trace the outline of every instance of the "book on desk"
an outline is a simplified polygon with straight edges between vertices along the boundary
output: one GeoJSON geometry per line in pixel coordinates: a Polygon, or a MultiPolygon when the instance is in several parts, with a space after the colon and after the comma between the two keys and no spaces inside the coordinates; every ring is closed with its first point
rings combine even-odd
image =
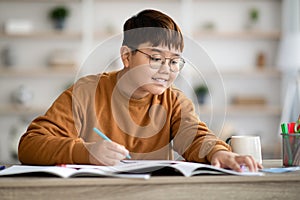
{"type": "Polygon", "coordinates": [[[148,179],[152,176],[162,175],[167,176],[175,175],[188,177],[200,175],[228,175],[251,176],[260,176],[265,174],[261,172],[252,172],[246,171],[242,172],[238,172],[228,169],[219,168],[214,166],[205,164],[189,162],[165,160],[123,160],[120,164],[113,166],[82,165],[78,165],[68,164],[56,166],[41,166],[19,165],[14,165],[5,169],[0,172],[0,177],[6,176],[35,175],[52,175],[64,178],[79,177],[89,177],[93,176],[98,177],[105,177],[128,178],[148,179]]]}

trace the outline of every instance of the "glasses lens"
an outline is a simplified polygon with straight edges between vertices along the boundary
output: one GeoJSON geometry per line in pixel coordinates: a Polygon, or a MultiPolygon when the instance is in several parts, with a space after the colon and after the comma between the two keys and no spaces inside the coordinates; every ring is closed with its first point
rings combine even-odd
{"type": "MultiPolygon", "coordinates": [[[[155,55],[151,55],[150,60],[150,64],[151,68],[155,69],[159,69],[164,63],[165,62],[165,58],[162,55],[158,54],[153,54],[155,55]]],[[[180,71],[183,67],[185,63],[184,59],[182,58],[173,58],[175,59],[171,59],[169,64],[171,72],[176,72],[180,71]]]]}
{"type": "Polygon", "coordinates": [[[157,54],[155,54],[151,56],[150,59],[150,63],[151,67],[155,69],[159,69],[163,63],[163,59],[161,55],[157,54]]]}
{"type": "Polygon", "coordinates": [[[183,67],[185,62],[184,61],[182,58],[174,58],[176,59],[172,59],[170,62],[170,67],[171,71],[176,72],[180,71],[183,67]]]}

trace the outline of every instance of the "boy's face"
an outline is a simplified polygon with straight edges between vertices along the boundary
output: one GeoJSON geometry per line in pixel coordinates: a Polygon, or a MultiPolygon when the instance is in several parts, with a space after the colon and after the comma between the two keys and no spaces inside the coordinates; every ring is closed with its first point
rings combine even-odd
{"type": "Polygon", "coordinates": [[[171,49],[167,47],[163,46],[153,47],[148,43],[139,45],[137,51],[129,53],[127,66],[124,65],[127,70],[127,77],[131,88],[135,86],[135,90],[131,97],[135,98],[142,98],[150,93],[156,95],[162,94],[166,89],[172,85],[179,73],[179,71],[174,68],[175,64],[173,63],[177,63],[180,58],[181,53],[179,50],[171,49]]]}

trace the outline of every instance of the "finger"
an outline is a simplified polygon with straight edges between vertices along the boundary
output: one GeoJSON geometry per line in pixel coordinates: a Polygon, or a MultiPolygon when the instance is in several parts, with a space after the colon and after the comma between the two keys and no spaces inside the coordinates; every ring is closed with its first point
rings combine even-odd
{"type": "Polygon", "coordinates": [[[254,167],[254,171],[257,172],[258,170],[258,164],[252,155],[251,157],[250,155],[250,158],[252,162],[254,167]]]}
{"type": "Polygon", "coordinates": [[[216,167],[219,167],[220,169],[221,165],[219,161],[220,160],[216,160],[216,159],[212,161],[211,164],[212,165],[216,167]]]}
{"type": "Polygon", "coordinates": [[[236,162],[233,162],[229,167],[233,170],[238,172],[242,172],[241,165],[236,162]]]}
{"type": "Polygon", "coordinates": [[[89,151],[90,155],[89,159],[92,164],[101,165],[113,165],[117,164],[120,160],[124,159],[126,157],[124,155],[113,150],[111,150],[110,145],[114,146],[115,145],[110,143],[112,142],[103,140],[96,143],[94,143],[86,144],[86,146],[89,151]]]}
{"type": "Polygon", "coordinates": [[[257,162],[258,169],[263,169],[264,168],[262,164],[258,163],[257,162]]]}
{"type": "Polygon", "coordinates": [[[118,152],[113,151],[109,151],[106,156],[107,158],[120,161],[121,160],[125,159],[126,155],[123,154],[118,152]]]}
{"type": "Polygon", "coordinates": [[[236,157],[238,157],[237,155],[234,160],[234,158],[229,160],[229,162],[227,164],[228,167],[233,170],[238,172],[242,172],[241,165],[236,159],[236,157]]]}
{"type": "Polygon", "coordinates": [[[96,157],[93,156],[92,164],[107,166],[112,166],[118,164],[120,161],[120,159],[114,159],[102,154],[103,155],[100,155],[96,157]]]}
{"type": "Polygon", "coordinates": [[[118,159],[113,159],[107,156],[104,156],[102,160],[102,161],[105,166],[113,166],[118,164],[119,162],[120,164],[120,160],[118,159]]]}
{"type": "Polygon", "coordinates": [[[236,160],[239,164],[240,166],[244,166],[243,165],[247,167],[248,167],[249,171],[253,172],[258,170],[257,169],[255,166],[256,164],[254,163],[256,163],[254,159],[252,159],[252,156],[244,155],[240,155],[242,156],[238,156],[237,155],[236,160]]]}
{"type": "Polygon", "coordinates": [[[125,147],[114,142],[108,142],[108,144],[106,145],[108,149],[119,153],[123,155],[124,156],[128,155],[129,153],[129,152],[125,147]]]}
{"type": "Polygon", "coordinates": [[[256,161],[254,157],[253,156],[249,156],[251,160],[253,167],[253,171],[251,172],[257,172],[259,167],[258,168],[259,163],[257,162],[256,161]]]}

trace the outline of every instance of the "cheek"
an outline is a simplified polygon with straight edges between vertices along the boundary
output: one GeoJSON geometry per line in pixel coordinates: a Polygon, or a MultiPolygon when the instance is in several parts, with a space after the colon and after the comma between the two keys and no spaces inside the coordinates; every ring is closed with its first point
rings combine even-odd
{"type": "Polygon", "coordinates": [[[141,86],[145,84],[151,83],[152,77],[155,73],[148,65],[141,65],[134,67],[131,71],[131,79],[136,81],[136,84],[137,82],[139,86],[141,86]]]}
{"type": "Polygon", "coordinates": [[[176,79],[179,73],[171,73],[170,76],[170,82],[174,82],[176,79]]]}

